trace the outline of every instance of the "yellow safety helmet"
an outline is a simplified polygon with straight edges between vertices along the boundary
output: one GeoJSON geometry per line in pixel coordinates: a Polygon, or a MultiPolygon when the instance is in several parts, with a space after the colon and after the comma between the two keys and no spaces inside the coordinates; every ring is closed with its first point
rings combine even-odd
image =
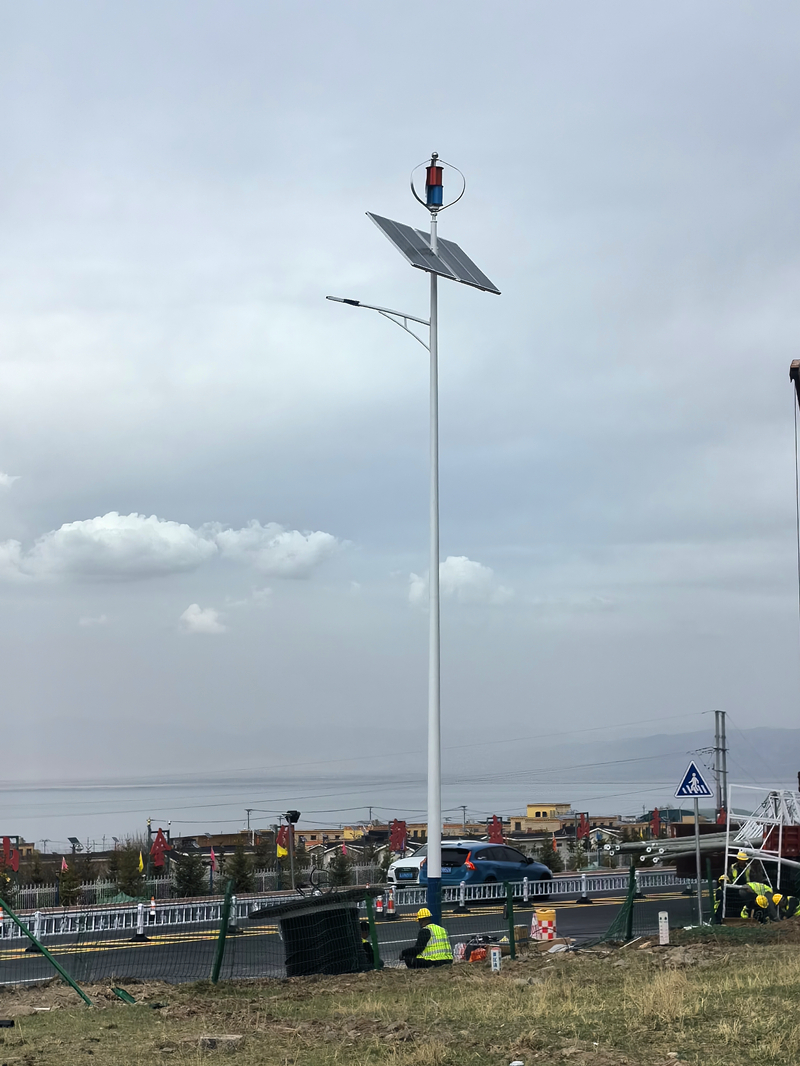
{"type": "Polygon", "coordinates": [[[728,879],[726,874],[723,874],[719,876],[718,880],[721,882],[726,882],[728,879]]]}
{"type": "Polygon", "coordinates": [[[756,897],[756,901],[757,905],[763,909],[767,909],[768,905],[768,901],[765,895],[760,895],[756,897]]]}
{"type": "Polygon", "coordinates": [[[748,857],[745,851],[740,850],[737,855],[737,859],[741,861],[746,861],[748,857]]]}
{"type": "Polygon", "coordinates": [[[784,896],[780,893],[774,893],[772,899],[776,905],[780,903],[784,896]]]}
{"type": "MultiPolygon", "coordinates": [[[[424,907],[417,912],[416,917],[418,921],[423,919],[432,917],[431,911],[428,908],[424,907]]],[[[766,901],[765,904],[766,907],[766,901]]]]}

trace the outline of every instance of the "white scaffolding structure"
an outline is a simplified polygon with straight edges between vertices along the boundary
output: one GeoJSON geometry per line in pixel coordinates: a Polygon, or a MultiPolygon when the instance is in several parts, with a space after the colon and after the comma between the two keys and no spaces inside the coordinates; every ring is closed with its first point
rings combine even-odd
{"type": "MultiPolygon", "coordinates": [[[[739,851],[744,852],[750,860],[760,860],[776,864],[775,885],[764,867],[764,877],[771,886],[780,891],[783,866],[800,869],[800,862],[783,856],[784,831],[788,826],[800,828],[800,792],[782,789],[771,790],[754,786],[730,784],[728,791],[726,837],[726,873],[739,851]],[[734,790],[743,790],[749,793],[758,792],[765,796],[761,802],[738,828],[731,827],[731,815],[734,790]]],[[[724,881],[723,899],[727,898],[728,882],[724,881]]],[[[742,806],[750,806],[743,799],[742,806]]]]}

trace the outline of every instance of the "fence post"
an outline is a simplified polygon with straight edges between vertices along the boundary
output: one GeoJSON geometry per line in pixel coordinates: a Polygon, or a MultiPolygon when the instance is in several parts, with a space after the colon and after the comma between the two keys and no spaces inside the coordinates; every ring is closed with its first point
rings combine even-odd
{"type": "Polygon", "coordinates": [[[643,899],[646,897],[642,891],[640,883],[640,876],[639,871],[634,865],[636,890],[634,898],[637,899],[643,899]]]}
{"type": "Polygon", "coordinates": [[[506,890],[506,908],[507,912],[510,946],[510,958],[516,959],[516,948],[514,922],[513,888],[510,882],[506,882],[505,886],[506,890]]]}
{"type": "Polygon", "coordinates": [[[592,903],[592,901],[588,894],[587,887],[587,875],[583,872],[581,875],[581,886],[580,895],[576,902],[580,904],[585,904],[592,903]]]}
{"type": "Polygon", "coordinates": [[[523,878],[523,896],[522,905],[525,909],[530,906],[530,884],[529,879],[527,876],[523,878]]]}
{"type": "Polygon", "coordinates": [[[234,893],[231,898],[231,905],[229,918],[228,935],[235,935],[241,932],[240,928],[237,921],[237,897],[234,893]]]}
{"type": "Polygon", "coordinates": [[[145,922],[144,913],[144,907],[143,903],[139,903],[137,909],[137,927],[136,934],[130,939],[133,941],[143,942],[149,940],[144,931],[145,922]]]}
{"type": "Polygon", "coordinates": [[[632,860],[630,868],[629,879],[629,884],[627,897],[628,908],[626,918],[625,942],[629,942],[633,937],[633,921],[637,882],[637,874],[635,864],[635,860],[632,860]]]}
{"type": "Polygon", "coordinates": [[[382,965],[379,949],[372,897],[368,894],[365,899],[365,903],[369,925],[370,936],[373,958],[373,969],[380,969],[382,965]]]}
{"type": "Polygon", "coordinates": [[[458,904],[454,909],[454,913],[462,913],[460,914],[470,913],[466,905],[466,888],[465,881],[461,880],[459,887],[458,904]]]}
{"type": "Polygon", "coordinates": [[[214,985],[218,982],[225,951],[225,943],[227,934],[234,886],[234,879],[229,879],[226,886],[225,894],[221,909],[220,926],[210,979],[214,985]]]}
{"type": "Polygon", "coordinates": [[[37,910],[34,917],[34,924],[33,941],[25,950],[26,953],[41,953],[41,950],[39,946],[39,941],[41,937],[41,911],[37,910]]]}

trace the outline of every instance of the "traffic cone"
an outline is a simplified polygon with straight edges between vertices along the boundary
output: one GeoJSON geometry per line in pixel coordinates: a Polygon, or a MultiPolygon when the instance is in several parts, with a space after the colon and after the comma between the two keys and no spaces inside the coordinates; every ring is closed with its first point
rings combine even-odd
{"type": "Polygon", "coordinates": [[[394,892],[394,888],[390,887],[388,891],[386,913],[387,920],[397,919],[395,907],[394,892]]]}
{"type": "Polygon", "coordinates": [[[155,923],[156,915],[156,910],[155,897],[152,895],[150,905],[150,921],[155,923]]]}
{"type": "Polygon", "coordinates": [[[375,914],[376,918],[383,918],[383,895],[378,895],[375,900],[375,914]]]}

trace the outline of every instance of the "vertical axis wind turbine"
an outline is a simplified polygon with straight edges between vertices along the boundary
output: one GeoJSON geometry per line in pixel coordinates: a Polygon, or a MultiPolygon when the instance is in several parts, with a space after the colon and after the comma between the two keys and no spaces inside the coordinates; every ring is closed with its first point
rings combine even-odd
{"type": "Polygon", "coordinates": [[[329,296],[329,300],[376,311],[408,332],[430,352],[430,552],[429,575],[429,626],[427,816],[427,902],[435,923],[441,920],[441,847],[442,825],[441,786],[440,645],[439,562],[439,453],[438,428],[438,277],[462,283],[496,295],[500,292],[456,243],[438,238],[438,213],[462,199],[465,189],[465,180],[458,168],[446,163],[434,151],[428,164],[421,164],[411,172],[412,195],[430,212],[430,234],[370,212],[368,216],[412,266],[430,274],[430,311],[428,320],[401,312],[351,299],[329,296]],[[443,169],[447,165],[461,177],[462,187],[458,196],[448,204],[444,202],[443,169]],[[426,169],[425,199],[417,195],[413,176],[423,165],[426,169]],[[409,321],[428,327],[428,344],[408,325],[409,321]]]}

